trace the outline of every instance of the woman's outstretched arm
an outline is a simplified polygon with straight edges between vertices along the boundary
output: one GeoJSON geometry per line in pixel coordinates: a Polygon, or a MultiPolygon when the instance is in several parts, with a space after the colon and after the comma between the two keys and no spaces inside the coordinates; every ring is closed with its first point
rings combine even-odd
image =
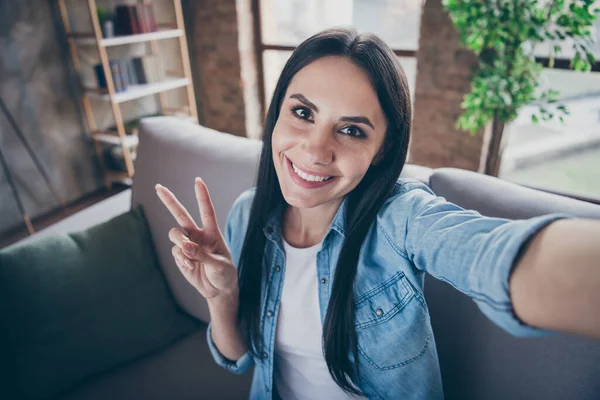
{"type": "Polygon", "coordinates": [[[474,300],[482,312],[494,323],[515,336],[533,336],[546,335],[551,331],[562,330],[600,338],[600,253],[600,221],[575,218],[574,214],[556,213],[517,220],[483,216],[474,210],[466,210],[438,196],[428,187],[422,183],[410,181],[403,184],[384,206],[378,218],[380,234],[399,255],[412,263],[414,267],[448,283],[474,300]]]}
{"type": "Polygon", "coordinates": [[[510,297],[516,314],[524,322],[530,325],[547,329],[571,332],[600,339],[600,221],[585,219],[566,219],[553,222],[544,228],[532,238],[515,265],[510,278],[510,297]]]}

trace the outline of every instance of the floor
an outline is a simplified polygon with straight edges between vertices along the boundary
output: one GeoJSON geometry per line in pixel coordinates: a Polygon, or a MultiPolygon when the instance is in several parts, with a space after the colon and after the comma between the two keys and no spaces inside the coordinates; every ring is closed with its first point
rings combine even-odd
{"type": "MultiPolygon", "coordinates": [[[[36,231],[41,230],[71,215],[107,198],[115,195],[129,188],[129,186],[117,183],[115,183],[110,190],[101,190],[67,205],[66,210],[58,209],[42,216],[32,219],[31,223],[36,231]]],[[[0,249],[15,243],[29,235],[24,222],[22,227],[4,234],[0,238],[0,249]]]]}

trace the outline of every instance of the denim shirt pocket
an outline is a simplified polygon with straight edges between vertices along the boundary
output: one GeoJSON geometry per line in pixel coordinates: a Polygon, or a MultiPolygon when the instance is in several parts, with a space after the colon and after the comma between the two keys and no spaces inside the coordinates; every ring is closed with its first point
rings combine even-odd
{"type": "Polygon", "coordinates": [[[421,295],[417,293],[402,271],[397,271],[393,276],[375,288],[359,296],[355,302],[355,326],[360,354],[375,368],[382,371],[397,368],[408,364],[420,358],[424,354],[432,338],[432,331],[428,312],[421,295]]]}

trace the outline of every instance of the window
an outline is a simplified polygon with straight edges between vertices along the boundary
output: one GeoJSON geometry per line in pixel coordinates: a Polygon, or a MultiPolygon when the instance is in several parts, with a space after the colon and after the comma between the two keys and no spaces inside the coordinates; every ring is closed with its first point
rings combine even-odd
{"type": "Polygon", "coordinates": [[[262,79],[261,98],[266,110],[269,103],[280,73],[295,47],[310,36],[329,27],[340,26],[353,26],[360,32],[373,32],[380,36],[394,51],[399,58],[407,76],[413,97],[416,75],[416,57],[422,5],[421,0],[254,0],[260,23],[256,28],[259,39],[259,56],[262,60],[262,65],[259,64],[259,78],[262,79]]]}
{"type": "MultiPolygon", "coordinates": [[[[562,45],[561,59],[557,60],[553,69],[544,69],[540,83],[541,89],[555,89],[560,91],[561,97],[560,101],[566,105],[571,114],[566,116],[563,124],[556,118],[550,121],[540,121],[538,125],[533,123],[531,115],[539,108],[533,105],[523,108],[517,119],[505,127],[506,145],[499,174],[501,178],[529,186],[600,201],[600,61],[600,24],[597,20],[595,27],[596,44],[595,51],[596,62],[591,73],[576,72],[568,69],[569,59],[573,57],[572,46],[568,43],[562,45]]],[[[547,57],[550,48],[550,43],[536,50],[536,56],[547,57]]]]}

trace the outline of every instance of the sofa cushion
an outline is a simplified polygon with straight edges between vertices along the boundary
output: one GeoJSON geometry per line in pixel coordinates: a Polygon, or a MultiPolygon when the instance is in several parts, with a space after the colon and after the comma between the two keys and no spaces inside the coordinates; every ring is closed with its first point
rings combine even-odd
{"type": "Polygon", "coordinates": [[[202,327],[199,331],[176,342],[167,348],[147,355],[132,362],[95,377],[61,396],[61,400],[128,400],[132,399],[155,400],[171,400],[214,399],[223,400],[248,399],[252,376],[252,368],[242,375],[235,375],[216,364],[208,348],[206,340],[206,327],[202,327]]]}
{"type": "Polygon", "coordinates": [[[143,208],[139,206],[128,212],[81,232],[57,234],[22,244],[14,245],[0,251],[0,333],[6,356],[4,368],[11,371],[21,398],[48,398],[72,387],[85,378],[168,345],[178,339],[199,329],[200,323],[178,310],[158,266],[143,208]]]}

